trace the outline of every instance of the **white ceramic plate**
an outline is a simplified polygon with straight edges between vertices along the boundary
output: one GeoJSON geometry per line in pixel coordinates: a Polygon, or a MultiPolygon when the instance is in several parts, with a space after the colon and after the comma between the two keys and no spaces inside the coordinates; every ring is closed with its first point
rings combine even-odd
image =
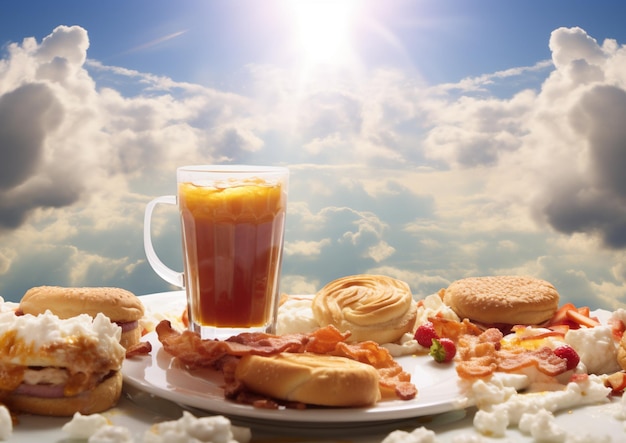
{"type": "MultiPolygon", "coordinates": [[[[142,339],[152,342],[152,350],[151,355],[139,357],[125,361],[122,372],[126,383],[152,394],[184,405],[230,416],[256,420],[265,420],[285,422],[338,424],[376,422],[402,419],[441,413],[465,407],[467,401],[460,391],[454,366],[450,364],[438,364],[427,356],[413,356],[401,357],[396,360],[411,374],[413,383],[419,388],[417,398],[408,401],[394,400],[379,402],[375,407],[361,408],[312,408],[304,410],[283,409],[279,410],[260,409],[237,403],[224,399],[221,373],[210,370],[194,371],[193,373],[176,365],[173,358],[163,350],[155,332],[151,332],[142,339]]],[[[168,312],[175,316],[179,314],[185,302],[183,291],[154,294],[140,297],[148,310],[166,317],[168,312]]]]}

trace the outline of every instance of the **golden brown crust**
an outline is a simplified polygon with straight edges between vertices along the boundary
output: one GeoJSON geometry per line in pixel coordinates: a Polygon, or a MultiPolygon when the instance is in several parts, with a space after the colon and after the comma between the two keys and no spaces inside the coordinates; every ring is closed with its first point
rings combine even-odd
{"type": "Polygon", "coordinates": [[[417,307],[409,287],[405,282],[387,276],[364,274],[343,277],[333,281],[322,288],[315,296],[312,303],[313,314],[320,326],[332,325],[344,333],[348,331],[352,334],[347,341],[356,342],[371,340],[381,344],[394,342],[401,338],[404,333],[412,331],[417,316],[417,307]]]}
{"type": "Polygon", "coordinates": [[[249,389],[256,393],[283,400],[323,406],[352,407],[373,405],[380,399],[379,374],[372,366],[348,358],[304,353],[282,353],[268,357],[253,355],[244,356],[237,365],[235,377],[249,389]]]}
{"type": "Polygon", "coordinates": [[[94,317],[100,311],[115,322],[126,322],[140,320],[144,314],[144,307],[139,298],[129,291],[120,288],[108,287],[75,287],[42,286],[29,289],[21,299],[19,309],[26,314],[38,315],[48,310],[61,318],[69,318],[85,313],[94,317]]]}
{"type": "Polygon", "coordinates": [[[533,325],[540,324],[550,319],[558,309],[559,295],[554,286],[547,281],[526,276],[489,276],[465,278],[454,282],[443,292],[443,302],[452,308],[459,317],[482,323],[493,324],[499,323],[512,325],[517,324],[524,324],[533,325]]]}
{"type": "Polygon", "coordinates": [[[22,395],[8,395],[3,401],[11,411],[30,413],[38,415],[57,416],[71,416],[78,412],[85,415],[102,412],[107,410],[114,406],[118,401],[122,392],[123,378],[121,372],[117,371],[112,375],[99,384],[92,390],[84,392],[74,397],[52,398],[44,398],[22,395]]]}

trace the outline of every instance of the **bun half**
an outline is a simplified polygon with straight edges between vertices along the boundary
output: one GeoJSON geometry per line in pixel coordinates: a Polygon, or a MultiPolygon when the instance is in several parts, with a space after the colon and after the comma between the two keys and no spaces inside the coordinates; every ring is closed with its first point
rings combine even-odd
{"type": "Polygon", "coordinates": [[[16,411],[38,415],[55,416],[71,416],[78,412],[84,415],[102,412],[107,410],[114,406],[118,401],[122,392],[123,378],[121,372],[117,371],[110,376],[106,378],[92,390],[84,391],[78,395],[70,397],[48,398],[17,394],[11,394],[4,398],[3,401],[11,411],[16,411]]]}
{"type": "Polygon", "coordinates": [[[375,404],[381,397],[379,385],[379,374],[372,366],[342,357],[314,354],[283,353],[271,356],[246,355],[238,363],[234,377],[241,382],[251,391],[278,399],[322,406],[345,407],[367,406],[375,404]]]}
{"type": "Polygon", "coordinates": [[[23,313],[35,315],[41,314],[47,310],[51,311],[60,318],[70,318],[85,313],[95,318],[97,313],[101,312],[115,322],[127,322],[140,320],[144,314],[144,307],[140,300],[131,292],[120,288],[108,287],[75,287],[42,286],[29,289],[20,300],[20,309],[23,313]]]}
{"type": "Polygon", "coordinates": [[[558,308],[559,300],[559,294],[553,285],[544,280],[523,276],[488,276],[486,277],[475,277],[458,280],[452,283],[448,288],[443,291],[443,300],[459,317],[486,324],[495,324],[499,323],[513,325],[517,324],[536,325],[551,319],[558,308]]]}

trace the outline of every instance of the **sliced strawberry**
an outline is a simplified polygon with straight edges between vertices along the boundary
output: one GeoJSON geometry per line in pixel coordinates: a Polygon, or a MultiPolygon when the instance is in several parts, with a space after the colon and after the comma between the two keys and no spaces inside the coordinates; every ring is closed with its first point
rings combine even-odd
{"type": "Polygon", "coordinates": [[[586,317],[590,317],[590,309],[588,306],[584,306],[582,307],[578,307],[577,310],[580,314],[586,316],[586,317]]]}
{"type": "Polygon", "coordinates": [[[455,343],[451,340],[447,338],[442,338],[438,339],[433,339],[432,342],[429,353],[437,363],[444,363],[452,361],[452,360],[456,354],[456,347],[455,343]]]}
{"type": "Polygon", "coordinates": [[[548,328],[564,336],[569,330],[570,328],[570,326],[566,324],[560,324],[556,325],[552,325],[548,328]]]}
{"type": "Polygon", "coordinates": [[[571,310],[577,310],[576,306],[572,303],[565,303],[558,309],[549,322],[550,325],[563,324],[567,321],[567,312],[571,310]]]}
{"type": "Polygon", "coordinates": [[[582,314],[577,310],[568,310],[566,316],[571,320],[583,326],[591,328],[595,327],[601,324],[596,320],[582,314]]]}

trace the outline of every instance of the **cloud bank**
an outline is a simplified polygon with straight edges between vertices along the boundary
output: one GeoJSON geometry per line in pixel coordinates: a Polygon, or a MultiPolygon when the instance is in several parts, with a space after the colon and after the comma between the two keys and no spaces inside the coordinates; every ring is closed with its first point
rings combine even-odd
{"type": "MultiPolygon", "coordinates": [[[[290,68],[265,65],[248,65],[246,96],[104,64],[88,58],[88,31],[78,26],[59,26],[40,42],[32,38],[8,45],[0,64],[0,270],[0,296],[17,300],[28,287],[42,284],[123,286],[140,294],[172,289],[160,281],[145,262],[141,240],[144,205],[154,196],[174,192],[174,169],[184,164],[228,162],[288,164],[292,173],[282,285],[285,292],[313,292],[334,278],[353,273],[378,272],[405,279],[419,298],[465,276],[512,273],[535,275],[552,281],[567,300],[596,307],[621,307],[626,300],[626,174],[626,49],[613,39],[599,43],[580,28],[556,28],[548,41],[553,59],[449,84],[425,85],[410,73],[387,67],[364,72],[302,72],[290,68]],[[535,88],[520,89],[502,97],[493,91],[539,72],[545,77],[535,88]]],[[[177,214],[164,210],[157,214],[153,233],[156,248],[171,266],[181,268],[177,214]]]]}

